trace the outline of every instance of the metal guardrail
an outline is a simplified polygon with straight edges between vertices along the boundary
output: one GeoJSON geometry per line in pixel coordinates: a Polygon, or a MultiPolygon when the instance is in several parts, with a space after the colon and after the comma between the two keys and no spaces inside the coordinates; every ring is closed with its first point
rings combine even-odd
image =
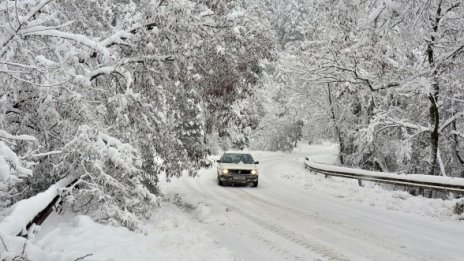
{"type": "MultiPolygon", "coordinates": [[[[389,177],[377,175],[373,175],[357,173],[353,173],[354,169],[350,172],[346,171],[330,170],[320,167],[321,164],[315,164],[311,165],[311,163],[307,158],[304,164],[306,168],[313,172],[323,174],[327,176],[332,176],[353,179],[357,179],[360,186],[362,186],[361,181],[366,181],[382,183],[396,185],[400,185],[441,191],[459,193],[464,195],[464,185],[452,184],[441,182],[435,181],[431,181],[415,180],[412,178],[415,174],[407,175],[411,178],[404,178],[400,175],[396,175],[399,177],[392,177],[391,172],[389,177]]],[[[367,172],[364,169],[363,172],[367,172]]]]}
{"type": "MultiPolygon", "coordinates": [[[[41,225],[47,218],[55,209],[57,205],[61,204],[61,199],[62,199],[60,195],[58,195],[53,198],[43,210],[39,212],[35,216],[26,226],[26,231],[28,231],[32,225],[41,225]]],[[[74,179],[68,184],[64,187],[68,188],[75,184],[79,179],[79,177],[78,177],[74,179]]],[[[27,232],[25,235],[21,230],[21,232],[17,234],[17,236],[21,236],[27,238],[28,236],[27,232]]]]}
{"type": "Polygon", "coordinates": [[[51,186],[46,190],[39,193],[27,199],[16,202],[11,208],[11,212],[0,220],[0,232],[12,236],[19,236],[27,238],[28,236],[28,232],[34,224],[37,225],[41,225],[46,219],[61,202],[61,197],[59,193],[59,189],[68,188],[72,186],[78,182],[79,178],[78,176],[70,176],[60,180],[51,186]]]}

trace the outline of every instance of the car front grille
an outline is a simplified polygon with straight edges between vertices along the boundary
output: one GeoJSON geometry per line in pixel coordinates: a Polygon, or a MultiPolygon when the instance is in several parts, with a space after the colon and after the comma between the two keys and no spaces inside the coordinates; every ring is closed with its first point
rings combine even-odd
{"type": "Polygon", "coordinates": [[[251,170],[247,170],[235,169],[230,169],[229,172],[231,174],[237,174],[241,175],[241,174],[245,175],[247,174],[251,174],[251,170]]]}

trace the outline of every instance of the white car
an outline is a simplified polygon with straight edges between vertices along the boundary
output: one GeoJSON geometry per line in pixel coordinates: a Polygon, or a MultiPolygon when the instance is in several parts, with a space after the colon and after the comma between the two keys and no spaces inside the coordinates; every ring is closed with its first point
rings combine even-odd
{"type": "Polygon", "coordinates": [[[258,179],[259,175],[257,167],[258,161],[254,161],[253,157],[249,153],[243,152],[225,152],[222,156],[217,162],[218,163],[217,174],[218,184],[222,186],[229,183],[252,184],[253,188],[258,186],[258,179]]]}

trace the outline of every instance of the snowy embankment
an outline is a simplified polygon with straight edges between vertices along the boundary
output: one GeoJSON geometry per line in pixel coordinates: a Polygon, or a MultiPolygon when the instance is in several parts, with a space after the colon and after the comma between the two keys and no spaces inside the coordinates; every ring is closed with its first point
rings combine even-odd
{"type": "Polygon", "coordinates": [[[22,259],[34,261],[85,260],[212,260],[218,258],[222,260],[236,260],[235,256],[225,249],[216,246],[210,235],[200,229],[197,221],[176,206],[164,201],[159,208],[153,210],[153,215],[141,232],[130,231],[126,228],[99,224],[95,222],[89,217],[84,215],[74,216],[65,209],[64,215],[53,214],[40,226],[32,226],[27,232],[29,238],[17,237],[20,232],[26,233],[25,228],[31,220],[57,198],[59,190],[69,185],[76,177],[70,177],[59,181],[48,189],[30,198],[18,202],[11,207],[0,212],[0,260],[5,261],[22,259]]]}
{"type": "Polygon", "coordinates": [[[52,214],[41,227],[37,236],[32,238],[26,242],[25,238],[3,236],[8,252],[3,247],[0,243],[0,260],[10,260],[22,252],[25,245],[25,255],[30,261],[41,260],[53,261],[72,260],[108,260],[221,260],[237,260],[237,257],[225,248],[218,247],[209,234],[200,228],[198,223],[185,212],[177,207],[169,203],[162,203],[161,207],[155,210],[152,217],[147,223],[142,233],[130,231],[126,228],[99,224],[93,221],[87,216],[82,215],[78,216],[52,214]]]}
{"type": "Polygon", "coordinates": [[[227,260],[232,260],[231,253],[224,249],[218,248],[207,233],[199,228],[197,224],[185,213],[171,204],[164,204],[158,209],[154,211],[152,217],[147,224],[143,233],[132,232],[122,227],[114,227],[95,223],[88,216],[80,216],[68,218],[54,215],[55,220],[51,220],[43,226],[45,236],[38,239],[37,244],[46,251],[66,253],[67,258],[72,259],[89,254],[93,256],[84,260],[212,260],[216,259],[227,260]]]}
{"type": "MultiPolygon", "coordinates": [[[[464,219],[464,214],[459,215],[454,213],[455,205],[461,200],[457,199],[447,199],[449,200],[425,198],[421,196],[414,196],[405,191],[395,191],[386,189],[384,186],[371,182],[366,182],[363,187],[360,187],[357,180],[344,178],[332,177],[325,178],[324,175],[311,173],[303,168],[305,161],[305,157],[309,157],[311,161],[319,163],[320,167],[329,168],[336,171],[351,171],[354,173],[360,173],[372,175],[372,172],[335,166],[339,165],[338,160],[338,147],[334,144],[325,143],[321,145],[311,145],[301,144],[291,153],[300,157],[291,158],[291,163],[287,165],[282,175],[276,176],[283,182],[288,183],[299,187],[303,189],[331,195],[337,198],[352,202],[359,202],[370,206],[433,217],[446,220],[460,220],[464,219]]],[[[456,185],[464,185],[464,180],[457,178],[420,175],[397,175],[403,178],[407,178],[429,182],[441,182],[456,185]]],[[[397,177],[396,174],[378,173],[381,176],[388,176],[397,177]]]]}
{"type": "Polygon", "coordinates": [[[24,230],[29,222],[40,212],[58,195],[58,191],[72,182],[75,178],[67,178],[58,182],[45,191],[25,200],[19,202],[0,213],[0,260],[14,260],[19,257],[34,261],[46,260],[50,261],[73,260],[209,260],[237,260],[238,258],[226,249],[217,246],[209,234],[200,228],[197,220],[185,211],[185,207],[181,208],[166,201],[162,203],[160,207],[154,210],[151,218],[144,227],[143,232],[133,232],[123,227],[116,227],[96,223],[90,217],[83,215],[76,216],[69,214],[59,215],[53,212],[42,226],[34,226],[28,233],[28,239],[15,236],[24,230]]]}
{"type": "Polygon", "coordinates": [[[198,221],[192,220],[190,215],[169,202],[162,203],[161,207],[153,211],[152,217],[147,223],[143,232],[133,232],[123,227],[116,227],[96,223],[90,217],[83,215],[76,216],[69,214],[59,215],[53,212],[42,226],[35,226],[28,231],[28,239],[21,237],[16,237],[21,231],[25,232],[26,225],[58,195],[58,191],[71,183],[75,179],[71,177],[58,182],[45,191],[25,200],[20,201],[0,214],[0,260],[15,260],[20,257],[33,261],[49,260],[47,261],[75,260],[212,260],[218,258],[222,260],[237,260],[235,256],[225,249],[216,246],[210,235],[199,227],[198,221]]]}

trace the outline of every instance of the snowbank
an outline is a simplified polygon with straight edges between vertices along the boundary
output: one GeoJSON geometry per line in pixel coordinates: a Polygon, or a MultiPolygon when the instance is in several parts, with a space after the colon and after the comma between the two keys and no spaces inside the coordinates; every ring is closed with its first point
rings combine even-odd
{"type": "MultiPolygon", "coordinates": [[[[237,260],[237,256],[224,248],[218,247],[209,234],[200,228],[198,222],[175,206],[165,203],[160,208],[155,210],[151,218],[144,229],[144,233],[133,232],[124,227],[115,227],[97,223],[87,216],[60,215],[53,213],[42,226],[38,236],[27,241],[25,252],[26,260],[37,261],[45,260],[50,261],[75,260],[85,257],[81,260],[105,260],[120,261],[135,260],[140,261],[151,260],[237,260]]],[[[0,260],[10,260],[21,252],[26,240],[18,237],[4,237],[9,252],[5,252],[3,247],[0,243],[0,260]]]]}

